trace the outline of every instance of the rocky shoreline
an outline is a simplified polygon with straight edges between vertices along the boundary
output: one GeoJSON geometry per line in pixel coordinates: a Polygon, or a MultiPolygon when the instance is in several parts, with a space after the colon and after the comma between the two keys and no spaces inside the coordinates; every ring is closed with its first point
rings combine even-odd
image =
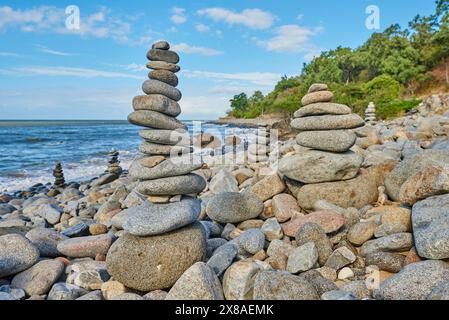
{"type": "MultiPolygon", "coordinates": [[[[168,127],[144,130],[141,135],[144,140],[143,155],[128,172],[118,168],[116,152],[111,151],[110,171],[90,181],[63,183],[59,176],[59,186],[39,185],[12,195],[0,194],[0,300],[176,300],[180,299],[239,300],[426,300],[448,300],[449,293],[449,95],[431,96],[407,116],[387,122],[376,122],[371,113],[368,124],[351,114],[350,108],[331,102],[332,96],[324,85],[316,85],[304,99],[305,106],[296,113],[292,123],[299,137],[271,143],[269,155],[280,155],[279,168],[269,159],[249,161],[246,153],[204,157],[194,166],[178,166],[167,159],[167,148],[175,144],[160,131],[177,129],[175,100],[182,97],[173,89],[177,84],[174,73],[158,72],[149,76],[160,80],[143,85],[147,97],[135,102],[132,122],[147,127],[154,126],[153,121],[168,127]],[[164,94],[167,99],[153,96],[164,94]]],[[[150,67],[156,70],[178,70],[176,56],[166,43],[157,43],[149,55],[150,67]]]]}

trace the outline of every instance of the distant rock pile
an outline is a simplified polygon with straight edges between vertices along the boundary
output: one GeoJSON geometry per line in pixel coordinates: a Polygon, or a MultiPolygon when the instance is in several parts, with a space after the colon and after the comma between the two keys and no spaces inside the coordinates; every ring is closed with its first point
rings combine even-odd
{"type": "Polygon", "coordinates": [[[249,144],[248,151],[248,160],[250,163],[267,162],[269,157],[270,149],[270,127],[261,127],[257,130],[257,134],[253,136],[253,143],[249,144]]]}
{"type": "Polygon", "coordinates": [[[174,72],[180,71],[177,64],[180,57],[174,52],[170,51],[168,42],[162,41],[154,44],[148,54],[150,68],[155,69],[148,76],[152,78],[144,83],[143,90],[148,95],[136,97],[133,102],[134,112],[128,117],[131,123],[148,128],[140,131],[140,136],[145,140],[139,149],[144,155],[133,162],[129,170],[130,176],[138,181],[136,191],[146,196],[150,201],[145,200],[142,204],[123,211],[118,224],[126,233],[116,241],[109,251],[106,259],[108,271],[116,280],[130,288],[142,291],[159,290],[169,288],[194,264],[203,260],[206,248],[206,237],[204,228],[197,221],[201,211],[201,202],[194,197],[205,188],[207,182],[201,177],[191,172],[202,167],[202,163],[192,158],[183,156],[183,161],[173,161],[170,156],[192,152],[190,139],[186,139],[185,126],[175,118],[181,111],[178,102],[182,95],[176,88],[178,80],[174,72]]]}
{"type": "Polygon", "coordinates": [[[65,180],[63,171],[62,166],[60,162],[59,161],[56,165],[54,170],[53,171],[53,175],[55,179],[54,186],[56,187],[63,188],[65,185],[65,180]]]}
{"type": "Polygon", "coordinates": [[[120,162],[118,158],[119,156],[119,152],[114,149],[112,149],[109,153],[108,171],[111,175],[112,174],[119,176],[122,172],[123,170],[120,166],[120,162]]]}
{"type": "Polygon", "coordinates": [[[372,102],[370,102],[365,112],[365,122],[369,123],[373,123],[376,122],[376,108],[374,103],[372,102]]]}

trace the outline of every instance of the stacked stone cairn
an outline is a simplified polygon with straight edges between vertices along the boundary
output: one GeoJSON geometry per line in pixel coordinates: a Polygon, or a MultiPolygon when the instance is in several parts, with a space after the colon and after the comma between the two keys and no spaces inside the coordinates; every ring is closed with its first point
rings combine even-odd
{"type": "Polygon", "coordinates": [[[326,182],[343,181],[352,179],[356,177],[363,162],[363,158],[350,150],[356,142],[356,135],[351,129],[363,126],[364,122],[362,118],[355,114],[351,114],[351,110],[348,106],[331,102],[334,96],[325,84],[315,84],[310,87],[308,94],[302,98],[302,107],[295,114],[290,126],[299,131],[296,140],[297,144],[302,147],[299,153],[282,159],[279,164],[279,171],[288,178],[303,184],[317,184],[326,182]]]}
{"type": "Polygon", "coordinates": [[[251,136],[252,140],[248,147],[248,161],[251,163],[267,162],[269,158],[270,148],[270,131],[269,127],[260,127],[255,134],[251,136]]]}
{"type": "Polygon", "coordinates": [[[54,186],[54,187],[59,188],[63,188],[65,185],[65,180],[63,171],[62,166],[60,162],[59,161],[56,165],[54,170],[53,171],[53,175],[55,179],[54,186]]]}
{"type": "Polygon", "coordinates": [[[108,157],[109,155],[108,167],[107,171],[109,174],[113,174],[119,176],[122,172],[123,171],[120,165],[120,162],[118,158],[119,156],[119,152],[114,149],[113,149],[109,152],[108,157]]]}
{"type": "Polygon", "coordinates": [[[374,103],[372,102],[370,102],[365,112],[365,122],[372,124],[376,122],[376,108],[374,103]]]}
{"type": "Polygon", "coordinates": [[[195,197],[206,187],[205,179],[191,172],[202,167],[201,161],[191,155],[193,149],[184,124],[175,118],[182,112],[178,103],[181,98],[181,92],[177,89],[178,79],[175,73],[179,71],[179,56],[170,50],[170,45],[163,40],[153,45],[147,56],[150,61],[148,67],[154,70],[149,73],[150,80],[144,81],[143,90],[147,95],[135,97],[133,101],[134,112],[129,115],[128,120],[133,124],[144,127],[140,134],[144,141],[140,147],[140,152],[144,155],[134,160],[129,169],[130,176],[137,181],[135,191],[146,199],[142,204],[123,211],[117,226],[122,228],[125,232],[113,245],[109,251],[106,259],[108,271],[115,279],[130,288],[144,292],[170,288],[191,265],[204,260],[206,249],[206,237],[205,230],[198,220],[201,210],[201,201],[195,197]]]}

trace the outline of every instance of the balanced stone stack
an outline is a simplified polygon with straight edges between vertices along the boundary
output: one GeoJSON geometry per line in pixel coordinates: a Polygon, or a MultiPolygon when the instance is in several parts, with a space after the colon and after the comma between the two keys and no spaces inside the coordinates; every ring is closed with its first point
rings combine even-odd
{"type": "Polygon", "coordinates": [[[370,102],[365,112],[365,122],[369,123],[373,123],[376,122],[376,108],[373,102],[370,102]]]}
{"type": "Polygon", "coordinates": [[[294,114],[295,119],[291,122],[291,126],[300,132],[295,141],[305,149],[296,155],[281,159],[279,166],[279,171],[288,178],[306,184],[315,184],[327,182],[342,181],[356,178],[364,158],[349,150],[356,142],[356,134],[350,130],[364,125],[363,119],[355,114],[351,114],[351,109],[345,105],[332,103],[333,95],[325,84],[315,84],[310,87],[309,92],[302,100],[303,107],[294,114]]]}
{"type": "Polygon", "coordinates": [[[150,61],[147,66],[154,70],[149,73],[150,80],[144,81],[143,90],[146,95],[134,97],[133,104],[134,112],[129,115],[128,119],[130,123],[146,128],[139,133],[144,140],[139,149],[144,155],[135,160],[131,165],[129,170],[130,176],[139,181],[135,190],[148,197],[167,199],[173,196],[199,194],[206,186],[206,182],[201,176],[190,173],[202,167],[201,159],[190,155],[193,151],[192,143],[187,132],[187,126],[175,118],[182,112],[178,102],[181,98],[181,92],[177,89],[178,79],[175,73],[180,71],[178,54],[169,50],[170,46],[166,41],[160,41],[153,45],[147,56],[150,61]]]}
{"type": "Polygon", "coordinates": [[[129,170],[130,175],[137,180],[136,191],[150,199],[142,204],[123,211],[114,226],[122,229],[126,232],[111,246],[106,259],[108,272],[116,280],[129,288],[145,292],[170,288],[192,265],[203,260],[206,253],[206,231],[198,220],[201,210],[201,201],[194,196],[205,188],[206,183],[203,178],[190,172],[202,167],[202,163],[190,155],[192,151],[190,139],[187,139],[186,126],[176,119],[181,111],[178,102],[182,94],[175,88],[178,82],[175,72],[179,71],[178,63],[179,57],[175,52],[169,51],[170,46],[167,42],[161,41],[154,44],[148,55],[150,62],[148,66],[154,70],[149,75],[151,80],[144,82],[143,89],[147,95],[136,97],[133,102],[134,111],[129,117],[129,122],[147,128],[140,132],[140,136],[145,140],[139,149],[144,155],[133,162],[129,170]],[[175,156],[179,153],[185,154],[179,158],[175,156]]]}
{"type": "Polygon", "coordinates": [[[65,185],[65,180],[63,171],[62,166],[60,162],[59,161],[56,165],[54,170],[53,171],[53,175],[55,179],[54,186],[56,187],[63,188],[65,185]]]}
{"type": "Polygon", "coordinates": [[[113,149],[109,152],[108,157],[109,155],[108,169],[108,173],[112,174],[117,175],[119,176],[122,172],[123,171],[121,167],[120,166],[120,162],[118,158],[119,156],[119,152],[114,149],[113,149]]]}
{"type": "Polygon", "coordinates": [[[269,160],[270,144],[270,131],[268,127],[262,127],[257,130],[257,134],[251,136],[253,141],[249,144],[248,151],[248,161],[251,163],[265,162],[269,160]]]}

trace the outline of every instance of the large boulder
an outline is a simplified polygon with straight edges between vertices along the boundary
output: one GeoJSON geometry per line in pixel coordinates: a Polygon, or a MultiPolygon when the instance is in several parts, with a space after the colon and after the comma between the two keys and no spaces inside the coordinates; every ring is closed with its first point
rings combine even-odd
{"type": "Polygon", "coordinates": [[[384,300],[423,300],[431,293],[433,289],[442,284],[449,281],[449,265],[443,261],[429,260],[408,265],[397,274],[391,277],[382,283],[381,284],[379,290],[375,292],[375,297],[384,300]]]}
{"type": "Polygon", "coordinates": [[[412,213],[412,221],[416,248],[419,256],[429,259],[444,259],[449,258],[449,194],[431,197],[417,203],[413,206],[412,213]]]}
{"type": "Polygon", "coordinates": [[[198,222],[184,228],[161,235],[145,237],[138,237],[128,234],[124,235],[112,245],[107,255],[106,263],[109,274],[116,280],[122,283],[127,287],[145,292],[169,288],[180,278],[183,273],[195,263],[203,260],[206,250],[205,230],[201,224],[198,222]]]}
{"type": "Polygon", "coordinates": [[[6,277],[20,272],[27,269],[35,264],[39,258],[39,250],[27,239],[24,236],[16,234],[8,234],[0,237],[0,278],[6,277]]]}
{"type": "Polygon", "coordinates": [[[385,186],[389,197],[395,201],[400,201],[400,190],[403,184],[411,177],[416,175],[429,166],[442,166],[449,165],[449,150],[425,150],[410,158],[408,158],[398,164],[385,178],[385,186]]]}

